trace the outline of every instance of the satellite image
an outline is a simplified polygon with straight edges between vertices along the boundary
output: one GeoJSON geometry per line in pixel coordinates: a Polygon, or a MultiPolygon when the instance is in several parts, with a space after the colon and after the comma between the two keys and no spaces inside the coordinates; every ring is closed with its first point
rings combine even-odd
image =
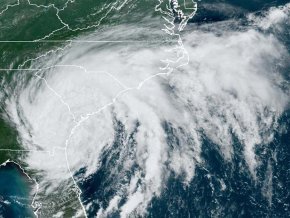
{"type": "Polygon", "coordinates": [[[290,218],[290,0],[285,0],[1,0],[0,5],[0,218],[55,218],[59,217],[112,218],[290,218]]]}

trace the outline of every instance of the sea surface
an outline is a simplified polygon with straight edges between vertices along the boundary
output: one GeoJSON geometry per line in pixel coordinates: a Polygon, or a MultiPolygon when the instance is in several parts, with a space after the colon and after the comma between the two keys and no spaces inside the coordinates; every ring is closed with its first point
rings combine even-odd
{"type": "Polygon", "coordinates": [[[0,194],[1,198],[0,203],[0,211],[1,217],[34,217],[33,210],[31,206],[32,200],[30,193],[36,184],[23,172],[19,165],[12,162],[8,162],[0,167],[0,194]]]}
{"type": "Polygon", "coordinates": [[[178,1],[186,15],[192,14],[182,31],[178,30],[179,22],[175,22],[167,2],[147,0],[107,1],[84,0],[22,1],[5,0],[0,6],[0,165],[0,218],[36,217],[32,208],[38,208],[37,216],[41,218],[58,217],[108,217],[193,218],[197,217],[290,218],[290,35],[290,1],[248,0],[197,0],[197,10],[195,14],[192,0],[178,1]]]}

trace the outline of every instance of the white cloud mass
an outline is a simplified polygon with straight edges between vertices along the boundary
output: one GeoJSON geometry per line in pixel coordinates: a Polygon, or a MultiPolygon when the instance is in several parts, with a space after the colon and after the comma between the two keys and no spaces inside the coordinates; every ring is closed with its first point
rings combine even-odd
{"type": "MultiPolygon", "coordinates": [[[[289,97],[286,91],[281,88],[283,77],[275,66],[288,54],[284,47],[273,35],[262,33],[250,27],[242,31],[225,31],[221,34],[217,34],[213,31],[194,30],[183,35],[184,48],[189,56],[189,64],[178,68],[184,59],[178,62],[168,61],[169,65],[165,70],[160,69],[165,66],[161,59],[176,60],[183,50],[170,44],[115,43],[111,44],[75,44],[61,53],[34,62],[33,68],[53,67],[39,71],[18,96],[7,101],[7,107],[16,124],[25,149],[37,149],[55,153],[35,152],[29,153],[25,160],[29,167],[40,172],[48,183],[55,187],[69,179],[71,175],[66,164],[75,173],[82,168],[86,168],[86,177],[92,174],[102,167],[100,159],[105,150],[110,151],[117,136],[115,120],[119,120],[124,126],[127,137],[121,139],[123,147],[119,148],[124,154],[118,165],[108,173],[108,177],[131,170],[135,164],[138,168],[132,172],[134,176],[118,184],[119,190],[111,200],[108,207],[99,210],[98,216],[102,218],[119,207],[122,218],[131,213],[145,213],[149,203],[154,196],[159,196],[165,186],[170,171],[177,175],[185,175],[184,180],[185,184],[189,183],[193,177],[196,164],[202,164],[201,150],[203,135],[218,145],[226,161],[231,161],[233,150],[233,134],[242,145],[245,159],[251,173],[255,178],[255,170],[259,162],[255,152],[256,146],[266,145],[272,140],[272,131],[276,126],[277,120],[287,106],[289,97]],[[171,126],[179,144],[168,145],[168,133],[164,129],[165,123],[171,126]],[[129,135],[137,129],[134,136],[135,144],[128,152],[129,135]],[[164,73],[171,69],[173,73],[152,78],[155,74],[164,73]],[[120,199],[127,197],[124,205],[119,205],[120,199]],[[151,78],[139,88],[145,78],[151,78]],[[67,158],[63,152],[67,148],[67,158]]],[[[87,36],[83,38],[97,40],[107,36],[129,38],[133,27],[120,26],[99,35],[87,36]]],[[[287,15],[269,12],[271,23],[287,15]]],[[[150,34],[148,30],[139,29],[134,34],[150,34]]]]}

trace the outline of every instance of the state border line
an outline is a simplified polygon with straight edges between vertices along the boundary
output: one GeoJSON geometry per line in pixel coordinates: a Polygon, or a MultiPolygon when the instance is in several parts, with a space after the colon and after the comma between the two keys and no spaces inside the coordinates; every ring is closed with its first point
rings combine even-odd
{"type": "Polygon", "coordinates": [[[135,43],[143,42],[150,43],[154,42],[158,43],[163,42],[176,42],[176,40],[42,40],[38,41],[32,40],[0,40],[0,43],[59,43],[63,42],[80,43],[132,43],[137,42],[135,43]]]}
{"type": "MultiPolygon", "coordinates": [[[[69,145],[69,141],[71,137],[74,133],[76,129],[92,116],[98,114],[107,108],[114,104],[118,97],[123,94],[123,93],[133,89],[139,90],[143,86],[145,82],[154,78],[161,75],[168,75],[172,72],[169,67],[169,62],[165,68],[165,69],[170,70],[166,73],[161,73],[153,75],[144,80],[136,87],[128,88],[118,93],[112,101],[98,110],[88,114],[79,121],[77,123],[71,130],[70,134],[66,140],[64,151],[65,151],[66,163],[72,179],[77,190],[78,199],[80,203],[85,217],[88,217],[85,207],[80,196],[81,196],[82,191],[75,180],[71,169],[68,160],[67,149],[69,145]]],[[[18,40],[20,41],[0,41],[0,43],[51,43],[64,42],[73,43],[71,42],[80,43],[114,43],[118,42],[122,43],[147,42],[154,42],[158,43],[163,42],[170,42],[169,40],[157,41],[158,40],[146,41],[142,40],[112,41],[87,41],[65,40],[43,40],[46,38],[50,37],[52,34],[61,29],[58,29],[40,39],[32,41],[18,40]]],[[[50,4],[47,6],[43,5],[31,4],[30,0],[27,0],[28,4],[33,6],[40,7],[48,8],[53,7],[57,11],[56,15],[59,21],[64,25],[62,28],[67,28],[72,31],[81,30],[85,30],[90,28],[99,26],[101,21],[105,18],[107,14],[114,9],[120,10],[119,6],[116,9],[115,5],[109,9],[108,13],[103,17],[101,19],[98,24],[82,28],[71,29],[69,24],[63,22],[63,21],[59,15],[59,12],[64,10],[67,6],[70,0],[67,1],[62,9],[57,8],[54,4],[50,4]]],[[[183,45],[182,41],[179,34],[174,31],[175,24],[171,21],[164,19],[174,27],[171,28],[164,24],[165,28],[164,31],[170,35],[178,36],[179,40],[177,40],[180,46],[183,51],[183,55],[176,60],[175,63],[178,63],[180,59],[182,59],[187,55],[187,65],[189,57],[186,50],[183,45]]],[[[39,185],[35,179],[37,186],[37,191],[34,197],[31,206],[38,209],[33,213],[38,217],[38,210],[42,207],[37,207],[34,203],[39,190],[39,185]]],[[[2,69],[2,71],[12,70],[25,71],[39,71],[39,69],[21,69],[2,69]]],[[[18,4],[14,5],[7,6],[1,13],[7,11],[9,7],[13,7],[21,3],[18,0],[18,4]]],[[[156,4],[155,11],[160,11],[156,8],[164,1],[163,0],[159,0],[159,4],[156,4]]],[[[45,79],[40,76],[36,74],[34,75],[40,78],[38,79],[43,79],[47,83],[45,79]]],[[[182,30],[185,24],[179,27],[179,32],[182,30]]],[[[127,0],[125,0],[121,7],[126,4],[127,0]]],[[[185,65],[183,63],[175,68],[185,65]]],[[[176,40],[172,40],[172,42],[176,43],[176,40]]],[[[191,15],[194,15],[196,11],[195,7],[195,12],[191,15]]],[[[50,88],[48,84],[46,84],[48,88],[50,88]]],[[[160,12],[162,13],[162,9],[160,12]]]]}

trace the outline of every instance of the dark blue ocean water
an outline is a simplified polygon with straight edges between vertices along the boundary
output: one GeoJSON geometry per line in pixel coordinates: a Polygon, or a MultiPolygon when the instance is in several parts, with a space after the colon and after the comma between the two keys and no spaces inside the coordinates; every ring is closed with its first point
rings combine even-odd
{"type": "MultiPolygon", "coordinates": [[[[284,131],[277,130],[273,142],[266,146],[262,146],[257,152],[261,162],[257,171],[257,180],[253,180],[251,176],[243,154],[243,147],[237,139],[234,143],[233,162],[226,162],[220,153],[219,147],[205,137],[202,146],[202,158],[205,163],[196,167],[195,176],[188,186],[184,185],[183,178],[172,175],[166,183],[166,190],[162,192],[161,196],[154,198],[149,206],[147,217],[157,218],[170,217],[174,218],[193,217],[253,217],[286,218],[290,217],[290,116],[290,111],[285,111],[279,122],[280,126],[285,126],[284,131]]],[[[85,205],[93,202],[93,206],[88,213],[88,217],[95,217],[98,210],[102,207],[106,208],[110,200],[118,192],[119,184],[128,180],[139,170],[137,164],[127,171],[122,168],[122,161],[123,156],[134,158],[135,135],[138,127],[136,123],[136,131],[131,133],[129,143],[125,144],[123,142],[126,137],[125,129],[121,122],[115,122],[116,132],[114,143],[111,148],[102,155],[102,167],[85,181],[79,180],[79,185],[82,191],[82,200],[85,205]],[[124,150],[129,152],[122,154],[124,150]],[[116,170],[114,175],[112,169],[116,170]]],[[[4,217],[33,217],[30,191],[33,184],[16,164],[10,163],[0,168],[0,214],[4,217]]],[[[247,25],[245,18],[248,13],[262,13],[270,7],[282,5],[290,1],[244,0],[221,1],[215,0],[203,0],[199,2],[197,15],[189,22],[200,25],[234,19],[241,20],[240,25],[247,25]]],[[[175,142],[175,136],[170,123],[164,122],[164,128],[168,136],[168,144],[175,142]]],[[[290,51],[289,38],[289,31],[276,36],[285,44],[290,51]]],[[[82,169],[75,178],[81,178],[86,169],[82,169]]],[[[109,217],[119,217],[119,211],[109,217]]],[[[120,206],[126,201],[122,200],[120,206]]]]}
{"type": "Polygon", "coordinates": [[[198,1],[198,9],[197,13],[190,22],[198,23],[215,22],[220,21],[227,20],[231,18],[242,18],[249,13],[260,13],[270,8],[271,7],[275,7],[289,3],[289,0],[278,0],[274,1],[264,0],[208,0],[204,1],[198,1]]]}
{"type": "MultiPolygon", "coordinates": [[[[170,217],[174,218],[193,217],[242,217],[249,218],[253,217],[286,218],[290,217],[290,116],[290,111],[285,111],[279,122],[279,126],[284,127],[284,131],[277,130],[273,142],[266,146],[262,146],[257,152],[261,162],[257,170],[257,180],[253,179],[244,158],[242,145],[236,139],[234,143],[233,162],[226,162],[220,153],[218,146],[204,137],[202,148],[202,157],[205,163],[196,167],[195,175],[189,186],[185,186],[181,177],[177,178],[173,175],[166,184],[166,191],[162,192],[161,196],[154,198],[149,207],[147,217],[157,218],[170,217]]],[[[134,133],[132,133],[132,139],[129,144],[123,146],[122,141],[124,137],[122,124],[119,123],[115,142],[110,151],[103,155],[102,166],[96,173],[85,181],[80,182],[80,187],[83,191],[82,198],[85,204],[91,203],[95,198],[94,205],[89,212],[89,217],[93,217],[101,207],[107,208],[110,199],[119,191],[114,180],[121,184],[124,177],[130,178],[135,169],[133,167],[131,172],[122,172],[122,168],[114,177],[109,176],[111,169],[115,169],[116,160],[121,160],[120,147],[124,146],[134,147],[134,133]]],[[[215,1],[211,0],[199,2],[197,15],[189,22],[200,25],[235,19],[239,20],[241,25],[247,25],[246,18],[247,13],[261,13],[273,6],[283,5],[290,1],[277,1],[251,0],[215,1]]],[[[290,38],[287,30],[283,33],[277,33],[276,37],[290,50],[290,38]]],[[[174,135],[169,124],[165,123],[164,127],[167,133],[169,142],[174,140],[174,135]]],[[[285,66],[285,78],[289,78],[289,67],[285,66]]],[[[109,217],[119,217],[119,211],[109,217]]],[[[80,177],[85,169],[75,176],[80,177]]],[[[121,201],[119,206],[125,203],[121,201]]]]}
{"type": "MultiPolygon", "coordinates": [[[[251,177],[248,168],[244,160],[242,152],[242,147],[237,141],[234,145],[234,155],[233,162],[229,163],[225,162],[219,152],[217,146],[209,141],[205,140],[203,144],[202,155],[206,163],[197,167],[196,174],[189,187],[185,187],[182,182],[182,178],[172,178],[168,183],[168,190],[164,192],[160,198],[155,198],[149,210],[149,217],[247,217],[281,217],[286,218],[290,216],[290,195],[289,191],[290,183],[290,133],[289,129],[282,133],[276,133],[274,142],[266,146],[257,153],[264,153],[258,172],[256,182],[251,177]],[[264,195],[267,190],[267,182],[269,178],[269,166],[272,165],[272,191],[271,202],[264,195]],[[222,188],[221,181],[227,188],[222,188]]],[[[290,123],[289,110],[280,120],[281,124],[289,127],[290,123]]]]}
{"type": "Polygon", "coordinates": [[[0,167],[0,211],[1,217],[10,218],[34,217],[33,211],[31,207],[31,203],[32,199],[30,195],[30,191],[34,184],[22,171],[17,164],[10,162],[3,166],[0,167]]]}
{"type": "MultiPolygon", "coordinates": [[[[253,180],[244,158],[242,145],[236,140],[234,144],[234,154],[232,162],[226,162],[220,153],[218,146],[211,142],[205,138],[202,147],[202,158],[206,161],[201,165],[197,166],[194,178],[188,186],[184,185],[182,176],[180,177],[172,176],[166,184],[166,190],[162,192],[161,196],[154,198],[148,209],[148,213],[145,217],[159,218],[168,217],[172,218],[195,217],[242,217],[246,218],[255,217],[288,218],[290,214],[290,195],[289,191],[290,183],[290,144],[289,146],[290,133],[289,128],[283,132],[276,132],[274,141],[270,144],[260,149],[256,154],[261,154],[261,164],[257,170],[257,180],[253,180]],[[264,194],[269,191],[271,185],[271,200],[264,194]],[[271,184],[268,184],[270,176],[272,179],[271,184]]],[[[113,177],[109,176],[112,169],[116,169],[116,161],[122,159],[120,147],[124,146],[121,139],[125,137],[123,127],[119,123],[118,132],[114,145],[111,149],[103,155],[102,167],[93,175],[86,180],[79,183],[83,191],[82,198],[85,204],[91,202],[95,202],[88,214],[89,217],[93,217],[101,207],[107,207],[110,200],[118,191],[116,184],[122,183],[125,177],[130,178],[137,168],[132,167],[131,171],[123,172],[121,165],[119,173],[113,177]]],[[[170,124],[165,123],[164,128],[168,135],[168,144],[175,142],[175,136],[170,124]]],[[[290,127],[290,118],[288,115],[290,111],[288,111],[280,118],[280,124],[286,127],[290,127]]],[[[130,146],[134,146],[134,133],[131,134],[132,140],[128,145],[128,151],[130,150],[130,146]]],[[[110,215],[110,217],[119,217],[120,210],[115,213],[110,215]]],[[[78,177],[84,172],[79,172],[78,177]]],[[[124,204],[121,200],[120,205],[124,204]]]]}

